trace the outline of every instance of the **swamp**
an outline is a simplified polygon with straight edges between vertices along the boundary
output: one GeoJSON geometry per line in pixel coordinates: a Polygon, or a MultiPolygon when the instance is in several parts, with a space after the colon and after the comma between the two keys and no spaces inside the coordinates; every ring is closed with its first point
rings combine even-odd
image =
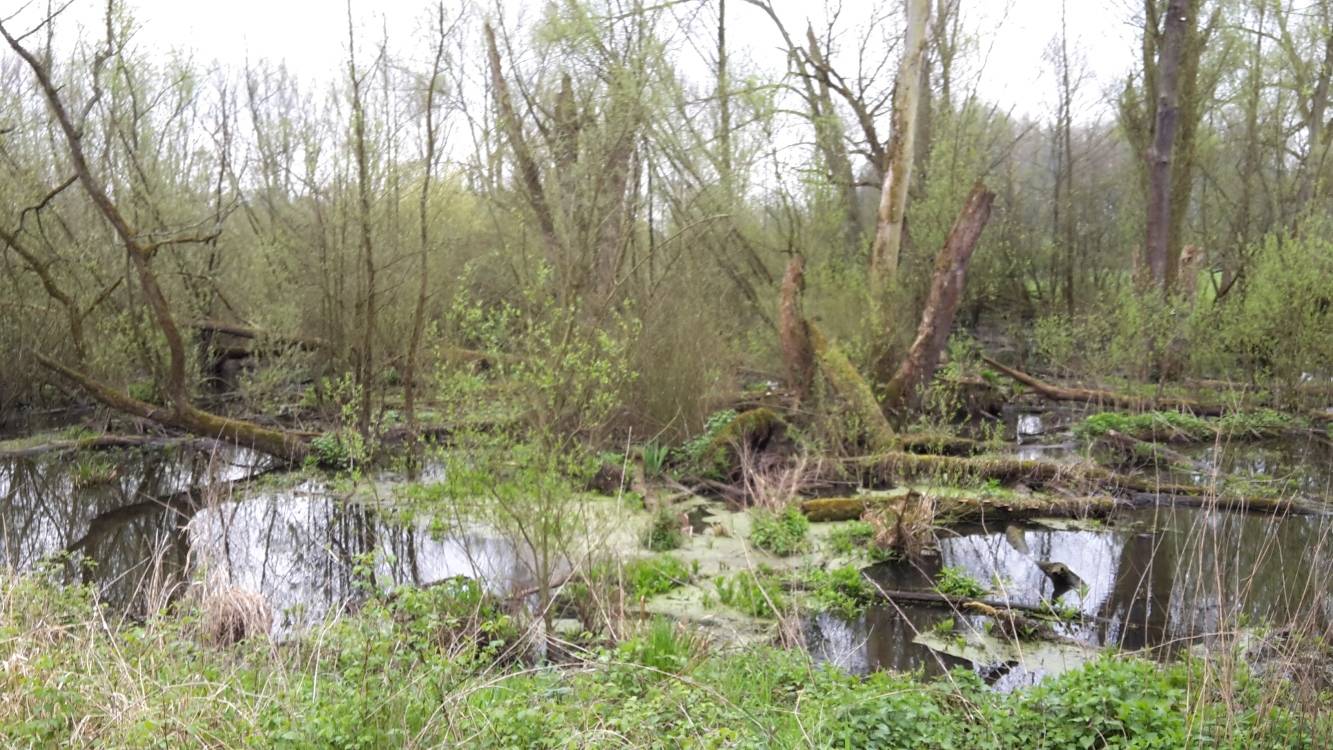
{"type": "Polygon", "coordinates": [[[182,4],[143,0],[0,2],[0,571],[0,747],[173,748],[1323,748],[1333,739],[1333,0],[1146,0],[1124,3],[940,0],[816,4],[783,0],[519,0],[182,4]]]}

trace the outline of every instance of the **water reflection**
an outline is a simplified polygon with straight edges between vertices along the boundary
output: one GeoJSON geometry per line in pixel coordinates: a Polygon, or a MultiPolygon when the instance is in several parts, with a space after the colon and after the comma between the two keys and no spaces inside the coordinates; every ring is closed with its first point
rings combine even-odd
{"type": "Polygon", "coordinates": [[[62,456],[0,460],[0,545],[5,569],[29,570],[58,556],[70,577],[96,585],[105,598],[131,614],[140,614],[147,605],[145,598],[154,598],[184,571],[188,549],[182,534],[199,496],[192,489],[245,476],[263,467],[257,455],[242,451],[221,450],[210,452],[168,450],[164,451],[124,451],[80,457],[62,456]]]}
{"type": "Polygon", "coordinates": [[[201,510],[189,525],[190,543],[198,566],[232,584],[261,593],[278,614],[274,626],[278,632],[299,629],[358,602],[368,586],[423,585],[460,575],[479,578],[492,593],[503,594],[532,587],[529,567],[507,540],[478,528],[437,538],[424,523],[392,524],[364,505],[342,502],[309,485],[292,490],[262,495],[201,510]]]}
{"type": "Polygon", "coordinates": [[[95,456],[104,471],[92,479],[72,461],[59,457],[0,461],[0,570],[29,570],[53,563],[69,579],[91,584],[112,608],[135,618],[153,611],[185,590],[185,584],[198,576],[260,592],[275,609],[275,632],[279,634],[308,625],[356,602],[368,586],[423,585],[457,575],[480,578],[495,593],[527,590],[532,587],[531,570],[506,539],[471,526],[442,538],[422,523],[393,523],[366,506],[337,499],[326,488],[314,483],[279,491],[234,491],[233,482],[268,468],[261,457],[244,451],[218,450],[207,454],[185,449],[162,451],[120,451],[95,456]]]}
{"type": "MultiPolygon", "coordinates": [[[[1054,628],[1063,637],[1094,647],[1113,646],[1168,657],[1181,648],[1212,643],[1241,627],[1268,623],[1283,625],[1299,619],[1316,633],[1329,633],[1333,618],[1333,596],[1326,582],[1333,576],[1333,516],[1308,516],[1284,518],[1183,508],[1153,508],[1130,511],[1105,530],[1028,527],[1020,529],[975,528],[941,540],[938,555],[913,564],[898,563],[875,566],[868,573],[885,590],[928,590],[942,566],[958,567],[992,590],[991,598],[1034,607],[1056,595],[1062,608],[1077,610],[1083,619],[1054,628]],[[1061,593],[1036,561],[1064,562],[1086,585],[1061,593]]],[[[882,669],[939,671],[945,662],[912,639],[947,617],[955,619],[958,628],[984,630],[985,619],[936,607],[902,604],[873,607],[857,622],[834,625],[826,618],[816,619],[808,626],[814,653],[856,671],[882,669]]],[[[1012,668],[1003,677],[1011,686],[1033,682],[1042,675],[1029,672],[1016,682],[1012,668]]],[[[979,673],[993,672],[1000,664],[976,665],[979,673]]]]}

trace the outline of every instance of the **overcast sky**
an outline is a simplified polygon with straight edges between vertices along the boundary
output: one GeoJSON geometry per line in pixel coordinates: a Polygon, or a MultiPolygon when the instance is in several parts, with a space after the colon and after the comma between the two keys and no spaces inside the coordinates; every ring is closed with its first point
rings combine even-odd
{"type": "MultiPolygon", "coordinates": [[[[198,62],[218,61],[235,64],[261,59],[282,60],[301,77],[318,81],[330,80],[342,72],[346,53],[346,7],[343,0],[127,0],[142,28],[136,41],[144,47],[190,51],[198,62]]],[[[978,34],[980,58],[968,69],[978,73],[955,88],[966,89],[976,84],[980,96],[1019,113],[1046,120],[1053,109],[1056,83],[1044,54],[1060,28],[1061,0],[962,0],[965,25],[978,34]]],[[[1129,0],[1068,0],[1068,23],[1071,52],[1085,64],[1089,74],[1076,115],[1083,120],[1107,115],[1105,92],[1121,81],[1134,60],[1135,37],[1129,0]]],[[[773,26],[760,11],[739,0],[731,0],[728,10],[729,36],[738,65],[777,70],[784,65],[773,26]]],[[[393,42],[410,48],[430,0],[352,0],[353,13],[362,32],[377,40],[385,29],[393,42]]],[[[803,29],[808,19],[821,28],[829,0],[772,0],[776,9],[794,34],[803,29]]],[[[105,0],[73,0],[65,26],[67,36],[74,36],[73,26],[87,24],[94,28],[105,0]]],[[[887,0],[841,0],[840,26],[850,28],[887,0]]],[[[544,3],[504,0],[508,13],[536,13],[544,3]]],[[[0,0],[6,16],[22,6],[26,0],[0,0]]],[[[17,21],[32,17],[32,10],[46,6],[47,0],[32,0],[32,8],[17,21]]],[[[457,0],[445,4],[457,8],[457,0]]]]}

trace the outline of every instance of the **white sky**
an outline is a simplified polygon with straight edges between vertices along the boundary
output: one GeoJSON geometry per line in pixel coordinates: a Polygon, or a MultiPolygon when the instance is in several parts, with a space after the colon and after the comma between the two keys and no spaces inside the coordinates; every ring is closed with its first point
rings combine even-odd
{"type": "MultiPolygon", "coordinates": [[[[237,64],[262,59],[281,60],[302,79],[330,80],[344,71],[346,48],[346,6],[342,0],[126,0],[142,27],[136,42],[145,47],[192,51],[196,60],[237,64]]],[[[962,0],[964,25],[978,34],[984,64],[979,75],[955,84],[956,92],[976,86],[980,96],[1016,113],[1047,120],[1053,110],[1056,82],[1044,53],[1060,29],[1061,0],[962,0]]],[[[1075,114],[1081,121],[1106,116],[1106,92],[1117,86],[1133,62],[1136,47],[1131,0],[1067,0],[1071,54],[1085,63],[1089,75],[1075,114]]],[[[740,0],[731,0],[728,10],[729,36],[734,58],[742,64],[776,71],[784,67],[773,26],[761,12],[740,0]]],[[[353,0],[353,12],[368,48],[386,29],[391,41],[410,47],[431,0],[353,0]]],[[[826,0],[772,0],[791,33],[800,35],[808,19],[819,29],[826,14],[826,0]]],[[[75,24],[88,24],[95,28],[105,0],[74,0],[63,26],[71,36],[75,24]]],[[[849,30],[875,7],[892,0],[842,0],[841,24],[849,30]]],[[[504,0],[509,12],[538,13],[544,1],[504,0]]],[[[16,28],[47,4],[47,0],[32,0],[32,6],[12,24],[16,28]]],[[[3,17],[22,7],[27,0],[0,0],[3,17]]]]}

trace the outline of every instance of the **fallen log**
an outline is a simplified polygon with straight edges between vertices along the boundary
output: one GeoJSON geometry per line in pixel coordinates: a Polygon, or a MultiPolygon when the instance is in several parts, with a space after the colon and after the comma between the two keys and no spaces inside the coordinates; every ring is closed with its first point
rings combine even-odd
{"type": "Polygon", "coordinates": [[[918,454],[961,456],[977,454],[981,449],[981,443],[975,440],[945,433],[927,433],[903,433],[896,436],[893,442],[896,450],[918,454]]]}
{"type": "Polygon", "coordinates": [[[1182,411],[1204,416],[1221,416],[1229,410],[1225,405],[1203,403],[1195,400],[1166,397],[1144,397],[1104,390],[1060,386],[1048,383],[1026,373],[1006,366],[983,354],[982,359],[986,364],[1050,400],[1090,403],[1137,411],[1182,411]]]}
{"type": "Polygon", "coordinates": [[[7,448],[0,446],[0,460],[27,458],[77,451],[90,451],[145,447],[158,448],[186,444],[192,444],[207,448],[213,447],[216,443],[212,440],[200,438],[189,438],[155,435],[124,435],[108,434],[68,440],[56,440],[17,447],[7,448]]]}
{"type": "MultiPolygon", "coordinates": [[[[1174,505],[1244,509],[1252,511],[1315,514],[1325,512],[1324,508],[1293,498],[1239,497],[1225,494],[1219,497],[1216,487],[1203,484],[1184,484],[1165,482],[1153,477],[1114,472],[1091,463],[1068,464],[1003,457],[959,457],[890,452],[849,460],[843,465],[859,476],[861,487],[895,487],[909,480],[924,478],[952,482],[997,480],[1003,482],[1024,482],[1041,486],[1056,486],[1085,494],[1104,493],[1120,497],[1131,497],[1134,504],[1145,504],[1144,497],[1158,498],[1169,497],[1174,505]]],[[[1014,512],[1022,510],[1023,497],[1007,499],[1003,502],[1015,503],[1014,512]]]]}
{"type": "Polygon", "coordinates": [[[1026,624],[1038,628],[1061,619],[1048,606],[1034,606],[998,599],[964,597],[923,590],[887,590],[874,586],[881,597],[893,603],[900,602],[945,607],[964,614],[979,614],[1003,621],[1007,620],[1019,624],[1026,624]],[[1028,620],[1041,621],[1027,623],[1028,620]]]}
{"type": "MultiPolygon", "coordinates": [[[[961,496],[939,495],[934,497],[936,518],[945,523],[962,523],[976,521],[1004,521],[1043,517],[1081,518],[1110,516],[1117,508],[1125,507],[1125,503],[1108,496],[1063,497],[1002,496],[978,494],[961,496]]],[[[810,498],[799,503],[802,512],[811,522],[843,521],[859,519],[868,510],[896,499],[898,495],[867,495],[859,496],[810,498]]]]}
{"type": "Polygon", "coordinates": [[[308,453],[310,440],[318,434],[270,428],[250,422],[207,412],[187,402],[181,402],[169,407],[142,401],[44,355],[36,354],[36,358],[41,365],[76,384],[98,402],[119,412],[180,430],[199,437],[223,440],[259,451],[291,463],[300,463],[308,453]]]}

